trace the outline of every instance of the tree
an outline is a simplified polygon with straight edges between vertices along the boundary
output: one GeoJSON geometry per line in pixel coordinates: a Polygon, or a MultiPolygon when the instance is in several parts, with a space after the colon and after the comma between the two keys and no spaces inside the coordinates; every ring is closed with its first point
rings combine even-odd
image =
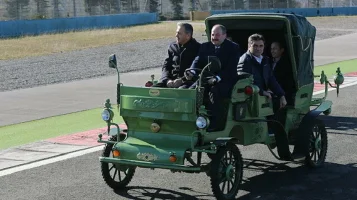
{"type": "Polygon", "coordinates": [[[99,0],[99,3],[101,7],[104,12],[104,14],[120,13],[118,12],[120,12],[120,8],[119,1],[117,0],[99,0]]]}
{"type": "Polygon", "coordinates": [[[59,0],[55,0],[53,1],[54,11],[54,18],[59,18],[60,17],[59,6],[59,0]]]}
{"type": "Polygon", "coordinates": [[[122,12],[127,13],[136,13],[140,11],[139,6],[139,2],[136,0],[120,0],[121,5],[120,5],[122,9],[121,8],[122,12]]]}
{"type": "Polygon", "coordinates": [[[29,0],[5,0],[6,4],[6,6],[7,16],[11,19],[22,19],[23,14],[27,12],[27,9],[29,5],[29,0]]]}
{"type": "Polygon", "coordinates": [[[244,0],[233,0],[233,8],[232,9],[236,10],[240,9],[244,9],[244,0]]]}
{"type": "Polygon", "coordinates": [[[149,5],[146,5],[146,8],[148,8],[148,12],[153,13],[159,12],[158,11],[158,7],[159,3],[158,0],[148,0],[147,3],[149,5]]]}
{"type": "Polygon", "coordinates": [[[295,8],[299,5],[296,0],[249,0],[249,5],[248,9],[259,9],[276,8],[295,8]]]}
{"type": "Polygon", "coordinates": [[[221,9],[220,5],[219,0],[210,0],[210,4],[211,10],[220,10],[221,9]]]}
{"type": "Polygon", "coordinates": [[[179,20],[183,18],[183,5],[182,7],[183,0],[170,0],[171,3],[173,7],[174,14],[173,19],[175,20],[179,20]]]}
{"type": "Polygon", "coordinates": [[[49,6],[49,4],[48,0],[34,0],[36,4],[37,17],[42,19],[45,18],[46,18],[47,13],[46,11],[49,6]]]}

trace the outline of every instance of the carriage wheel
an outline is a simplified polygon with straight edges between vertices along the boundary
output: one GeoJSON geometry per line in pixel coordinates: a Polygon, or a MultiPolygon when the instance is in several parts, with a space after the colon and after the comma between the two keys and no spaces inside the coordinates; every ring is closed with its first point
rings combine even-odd
{"type": "Polygon", "coordinates": [[[211,153],[207,153],[207,156],[212,160],[215,156],[216,154],[211,153]]]}
{"type": "Polygon", "coordinates": [[[243,161],[242,156],[237,146],[229,142],[225,147],[220,147],[216,154],[213,158],[211,164],[211,170],[210,174],[211,180],[211,185],[213,193],[217,199],[228,200],[234,199],[237,194],[239,190],[239,187],[241,183],[243,174],[243,161]]]}
{"type": "Polygon", "coordinates": [[[320,120],[316,119],[313,127],[311,133],[310,137],[309,154],[310,155],[306,156],[305,161],[306,165],[311,168],[316,168],[320,167],[324,164],[326,157],[328,144],[327,133],[324,123],[320,120]]]}
{"type": "MultiPolygon", "coordinates": [[[[102,162],[101,165],[102,176],[107,185],[113,189],[121,189],[127,186],[133,177],[135,172],[136,167],[120,166],[122,165],[109,163],[102,162]]],[[[113,144],[106,144],[103,150],[102,156],[105,157],[111,157],[112,155],[112,151],[113,144]]],[[[117,136],[113,136],[110,140],[111,141],[116,141],[117,136]]]]}

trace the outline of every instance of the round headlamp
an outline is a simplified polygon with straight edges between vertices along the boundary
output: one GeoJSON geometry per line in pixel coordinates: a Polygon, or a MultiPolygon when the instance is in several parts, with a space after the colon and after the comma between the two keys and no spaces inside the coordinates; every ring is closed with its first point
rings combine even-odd
{"type": "Polygon", "coordinates": [[[105,121],[110,121],[112,117],[111,111],[107,109],[105,109],[105,111],[104,109],[102,113],[101,116],[102,114],[102,119],[105,121]]]}
{"type": "Polygon", "coordinates": [[[201,116],[197,118],[196,121],[196,125],[199,129],[203,129],[208,127],[209,123],[209,120],[206,118],[201,116]]]}

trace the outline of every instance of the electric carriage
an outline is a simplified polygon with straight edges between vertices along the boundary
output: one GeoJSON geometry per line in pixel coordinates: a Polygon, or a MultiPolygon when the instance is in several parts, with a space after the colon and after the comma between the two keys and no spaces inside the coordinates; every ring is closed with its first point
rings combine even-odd
{"type": "Polygon", "coordinates": [[[229,99],[224,99],[224,127],[222,131],[208,132],[207,128],[209,124],[209,110],[206,110],[203,84],[208,76],[220,68],[220,62],[214,57],[210,57],[206,66],[200,73],[200,84],[194,89],[158,88],[150,87],[154,81],[154,77],[143,87],[126,86],[121,83],[115,54],[109,57],[109,67],[116,69],[118,73],[117,95],[116,104],[125,123],[126,129],[120,128],[118,124],[112,121],[114,117],[110,100],[106,101],[102,116],[103,120],[107,122],[109,139],[105,141],[100,133],[98,142],[106,144],[100,158],[102,174],[105,182],[113,189],[121,189],[127,186],[133,177],[137,168],[166,169],[176,172],[198,173],[204,172],[210,177],[212,192],[217,199],[234,199],[239,190],[243,174],[243,161],[239,145],[265,144],[274,156],[280,160],[302,163],[314,169],[323,165],[326,157],[327,149],[327,134],[324,123],[317,117],[322,113],[326,115],[331,113],[332,102],[326,99],[328,87],[337,87],[337,92],[343,81],[343,76],[338,68],[334,81],[335,85],[329,82],[323,71],[320,75],[314,75],[314,67],[313,58],[316,29],[304,17],[292,14],[272,13],[246,13],[242,14],[225,14],[209,16],[205,21],[207,36],[210,41],[210,31],[214,24],[222,24],[235,42],[239,43],[242,48],[247,46],[247,38],[252,34],[258,32],[264,35],[267,41],[271,38],[283,38],[286,44],[286,52],[292,68],[292,74],[287,74],[288,78],[293,79],[295,84],[294,103],[274,113],[272,100],[259,95],[259,88],[253,84],[253,78],[251,74],[237,72],[239,76],[229,99]],[[320,77],[320,83],[325,85],[325,95],[320,98],[313,97],[315,77],[320,77]],[[203,162],[203,155],[208,155],[209,161],[203,162]],[[268,134],[268,130],[272,130],[274,135],[268,134]],[[294,147],[293,151],[288,147],[294,147]]]}

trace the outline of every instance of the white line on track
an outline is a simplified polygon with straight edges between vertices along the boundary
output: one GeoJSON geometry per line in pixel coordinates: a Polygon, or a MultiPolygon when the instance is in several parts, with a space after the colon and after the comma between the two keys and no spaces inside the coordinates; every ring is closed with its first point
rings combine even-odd
{"type": "MultiPolygon", "coordinates": [[[[87,154],[99,151],[103,149],[103,148],[102,144],[101,146],[97,146],[92,148],[90,148],[83,150],[70,153],[56,157],[36,162],[31,163],[8,169],[1,171],[0,172],[0,177],[14,173],[25,170],[41,166],[57,162],[72,158],[78,157],[87,154]]],[[[98,161],[99,163],[99,158],[98,161]]]]}

